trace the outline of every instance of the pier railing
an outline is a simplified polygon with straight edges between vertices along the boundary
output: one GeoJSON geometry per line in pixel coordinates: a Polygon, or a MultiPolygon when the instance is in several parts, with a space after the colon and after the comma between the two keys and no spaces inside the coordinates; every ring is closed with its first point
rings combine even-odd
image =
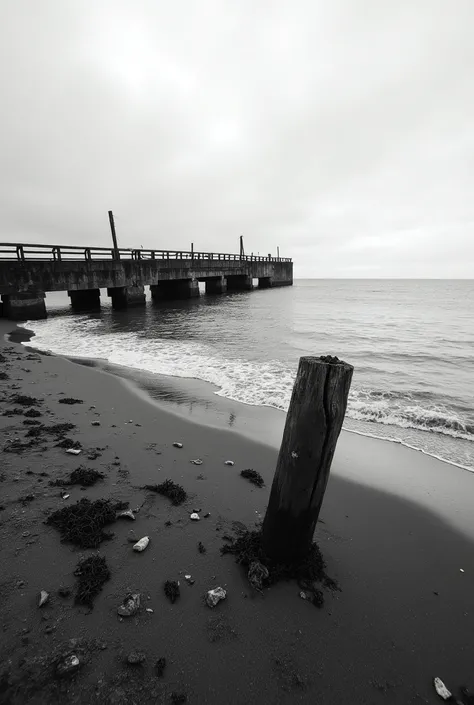
{"type": "Polygon", "coordinates": [[[268,256],[232,254],[226,253],[202,252],[178,250],[132,249],[128,248],[80,247],[65,245],[52,245],[13,243],[0,243],[0,261],[81,261],[104,260],[197,260],[264,262],[292,262],[291,258],[284,258],[268,256]]]}

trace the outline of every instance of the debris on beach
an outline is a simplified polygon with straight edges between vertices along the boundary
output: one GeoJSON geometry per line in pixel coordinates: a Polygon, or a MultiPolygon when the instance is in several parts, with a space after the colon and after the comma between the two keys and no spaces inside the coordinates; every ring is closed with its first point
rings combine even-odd
{"type": "Polygon", "coordinates": [[[103,454],[98,450],[100,449],[93,449],[89,451],[87,457],[90,460],[94,460],[101,456],[103,454]]]}
{"type": "Polygon", "coordinates": [[[202,542],[200,540],[198,543],[198,549],[199,553],[203,554],[206,553],[206,549],[202,542]]]}
{"type": "Polygon", "coordinates": [[[179,442],[173,442],[173,446],[177,448],[183,448],[183,444],[179,442]]]}
{"type": "Polygon", "coordinates": [[[43,590],[41,590],[39,598],[38,606],[41,607],[45,605],[49,600],[50,595],[47,591],[43,590]]]}
{"type": "Polygon", "coordinates": [[[83,400],[75,398],[69,397],[65,397],[58,400],[61,404],[73,405],[76,404],[82,404],[83,400]]]}
{"type": "Polygon", "coordinates": [[[250,584],[257,590],[261,592],[262,590],[262,582],[268,579],[269,575],[269,571],[263,564],[258,561],[254,561],[250,564],[247,577],[250,584]]]}
{"type": "Polygon", "coordinates": [[[133,545],[133,550],[137,552],[142,552],[146,549],[149,544],[150,540],[148,536],[144,536],[146,537],[141,538],[138,542],[133,545]]]}
{"type": "Polygon", "coordinates": [[[192,514],[191,512],[190,519],[193,521],[199,521],[200,519],[199,514],[195,512],[193,512],[192,514]]]}
{"type": "Polygon", "coordinates": [[[232,466],[234,465],[234,461],[230,460],[226,460],[224,464],[228,466],[232,466]]]}
{"type": "Polygon", "coordinates": [[[249,582],[254,583],[249,579],[259,576],[261,585],[271,585],[281,580],[296,580],[301,592],[305,593],[305,598],[315,606],[321,607],[324,601],[322,592],[316,587],[315,583],[319,583],[328,588],[334,590],[338,589],[336,582],[325,573],[325,562],[318,547],[314,542],[306,558],[294,563],[278,563],[266,557],[261,544],[261,530],[247,531],[239,531],[239,535],[221,547],[221,554],[233,554],[236,558],[236,562],[242,565],[247,569],[249,582]],[[260,569],[250,572],[251,566],[256,562],[268,571],[268,575],[260,569]]]}
{"type": "Polygon", "coordinates": [[[211,516],[210,512],[206,512],[208,513],[204,514],[204,518],[209,518],[211,516]]]}
{"type": "Polygon", "coordinates": [[[161,678],[163,676],[165,668],[166,668],[166,658],[162,657],[160,657],[157,661],[155,665],[155,672],[156,676],[161,678]]]}
{"type": "Polygon", "coordinates": [[[166,581],[164,585],[164,591],[165,595],[169,598],[173,605],[180,595],[179,581],[166,581]]]}
{"type": "Polygon", "coordinates": [[[210,608],[214,608],[220,601],[226,599],[227,594],[225,590],[221,587],[216,587],[216,588],[209,590],[206,595],[206,603],[210,608]]]}
{"type": "Polygon", "coordinates": [[[259,487],[264,487],[264,482],[263,477],[256,471],[252,469],[246,469],[241,471],[240,475],[246,479],[247,479],[252,483],[259,487]]]}
{"type": "Polygon", "coordinates": [[[92,426],[96,427],[101,425],[99,421],[92,421],[91,424],[92,426]]]}
{"type": "Polygon", "coordinates": [[[203,461],[202,460],[198,458],[199,459],[194,459],[190,461],[192,464],[197,465],[202,465],[203,461]]]}
{"type": "Polygon", "coordinates": [[[123,510],[118,513],[116,518],[119,519],[121,518],[128,519],[135,521],[137,519],[136,518],[132,510],[128,509],[129,510],[123,510]]]}
{"type": "Polygon", "coordinates": [[[97,548],[102,541],[109,539],[113,536],[103,531],[104,527],[108,524],[115,522],[117,509],[123,509],[123,503],[114,503],[109,500],[100,499],[92,502],[84,497],[75,504],[65,507],[52,513],[44,523],[54,526],[60,533],[63,541],[72,543],[82,548],[97,548]]]}
{"type": "Polygon", "coordinates": [[[40,425],[40,421],[39,421],[35,419],[25,418],[22,423],[27,426],[31,426],[40,425]]]}
{"type": "Polygon", "coordinates": [[[58,479],[49,483],[53,486],[78,485],[85,487],[93,486],[98,481],[104,479],[104,474],[98,471],[81,466],[72,472],[68,478],[58,479]]]}
{"type": "Polygon", "coordinates": [[[186,581],[189,585],[193,585],[195,583],[195,579],[190,574],[186,574],[184,577],[186,581]]]}
{"type": "Polygon", "coordinates": [[[119,616],[124,617],[130,617],[135,615],[138,611],[140,607],[140,593],[132,593],[127,595],[124,599],[123,603],[117,608],[117,612],[119,616]]]}
{"type": "Polygon", "coordinates": [[[142,652],[137,651],[133,651],[128,655],[127,660],[128,664],[136,666],[141,665],[145,662],[146,659],[146,655],[142,652]]]}
{"type": "Polygon", "coordinates": [[[167,497],[171,500],[173,505],[181,505],[187,498],[187,494],[183,487],[169,479],[166,479],[163,483],[156,485],[146,485],[142,488],[157,493],[167,497]]]}
{"type": "Polygon", "coordinates": [[[78,670],[81,665],[79,657],[74,653],[67,655],[59,660],[56,666],[56,672],[59,677],[64,677],[69,676],[78,670]]]}
{"type": "Polygon", "coordinates": [[[441,679],[435,676],[434,681],[434,686],[437,693],[443,700],[448,700],[452,698],[452,694],[447,688],[441,679]]]}
{"type": "Polygon", "coordinates": [[[66,453],[77,456],[77,455],[81,454],[82,450],[77,448],[68,448],[66,451],[66,453]]]}
{"type": "Polygon", "coordinates": [[[75,603],[86,605],[92,609],[93,605],[93,601],[96,596],[102,589],[103,584],[110,578],[110,572],[106,563],[106,558],[98,555],[94,555],[80,561],[74,571],[74,575],[79,578],[77,592],[75,598],[75,603]]]}
{"type": "Polygon", "coordinates": [[[42,404],[42,400],[26,395],[22,395],[18,394],[11,397],[10,402],[14,404],[18,404],[22,406],[34,406],[42,404]]]}
{"type": "Polygon", "coordinates": [[[19,438],[15,438],[12,440],[8,440],[3,448],[3,452],[9,453],[20,454],[27,450],[37,446],[39,441],[36,439],[30,439],[32,440],[22,442],[19,438]]]}
{"type": "Polygon", "coordinates": [[[41,417],[42,415],[40,411],[32,407],[27,410],[23,412],[23,415],[28,418],[34,418],[41,417]]]}
{"type": "Polygon", "coordinates": [[[71,496],[68,494],[63,494],[62,497],[63,500],[65,500],[69,498],[71,496]]]}

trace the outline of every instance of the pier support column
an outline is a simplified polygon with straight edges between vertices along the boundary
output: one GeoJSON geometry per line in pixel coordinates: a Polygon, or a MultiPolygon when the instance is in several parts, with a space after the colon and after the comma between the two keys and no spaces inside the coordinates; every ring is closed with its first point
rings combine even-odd
{"type": "Polygon", "coordinates": [[[2,294],[3,312],[3,316],[11,320],[34,320],[45,319],[47,316],[45,302],[45,293],[40,291],[30,291],[11,294],[2,294]]]}
{"type": "Polygon", "coordinates": [[[272,277],[259,277],[258,282],[258,288],[264,289],[273,287],[273,281],[272,277]]]}
{"type": "Polygon", "coordinates": [[[205,280],[205,288],[206,294],[221,294],[227,292],[227,281],[224,276],[214,278],[205,280]]]}
{"type": "Polygon", "coordinates": [[[153,300],[162,300],[185,299],[199,297],[200,293],[198,280],[194,279],[177,279],[175,280],[167,280],[159,281],[157,285],[150,285],[151,294],[153,300]]]}
{"type": "Polygon", "coordinates": [[[100,289],[87,289],[85,290],[69,290],[68,294],[71,300],[71,305],[74,311],[80,312],[87,311],[100,310],[100,289]]]}
{"type": "Polygon", "coordinates": [[[227,275],[227,287],[228,291],[249,291],[253,290],[253,278],[249,275],[227,275]]]}
{"type": "Polygon", "coordinates": [[[127,308],[133,306],[146,305],[146,298],[143,286],[130,286],[128,287],[115,287],[107,289],[107,294],[111,297],[113,309],[118,310],[127,308]]]}

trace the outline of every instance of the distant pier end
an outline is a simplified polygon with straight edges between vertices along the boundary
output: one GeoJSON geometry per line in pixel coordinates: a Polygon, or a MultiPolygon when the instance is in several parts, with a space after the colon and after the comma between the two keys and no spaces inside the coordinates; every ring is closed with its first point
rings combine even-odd
{"type": "Polygon", "coordinates": [[[206,294],[221,294],[227,291],[251,291],[257,278],[259,289],[293,285],[293,261],[288,258],[263,257],[251,255],[161,250],[90,248],[64,246],[0,243],[0,293],[2,301],[0,314],[12,320],[34,320],[46,317],[45,294],[51,291],[68,291],[73,309],[77,311],[96,310],[100,308],[100,289],[106,289],[115,310],[145,304],[145,286],[149,286],[153,300],[164,300],[194,298],[200,295],[199,282],[205,282],[206,294]]]}

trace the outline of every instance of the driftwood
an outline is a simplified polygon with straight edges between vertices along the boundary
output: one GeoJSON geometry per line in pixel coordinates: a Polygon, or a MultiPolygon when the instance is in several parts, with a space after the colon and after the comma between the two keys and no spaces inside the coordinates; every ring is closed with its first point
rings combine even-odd
{"type": "Polygon", "coordinates": [[[353,366],[330,356],[318,358],[314,357],[301,357],[294,386],[268,505],[262,531],[262,540],[265,553],[272,559],[291,562],[305,556],[310,548],[323,499],[338,438],[344,418],[353,371],[353,366]]]}

